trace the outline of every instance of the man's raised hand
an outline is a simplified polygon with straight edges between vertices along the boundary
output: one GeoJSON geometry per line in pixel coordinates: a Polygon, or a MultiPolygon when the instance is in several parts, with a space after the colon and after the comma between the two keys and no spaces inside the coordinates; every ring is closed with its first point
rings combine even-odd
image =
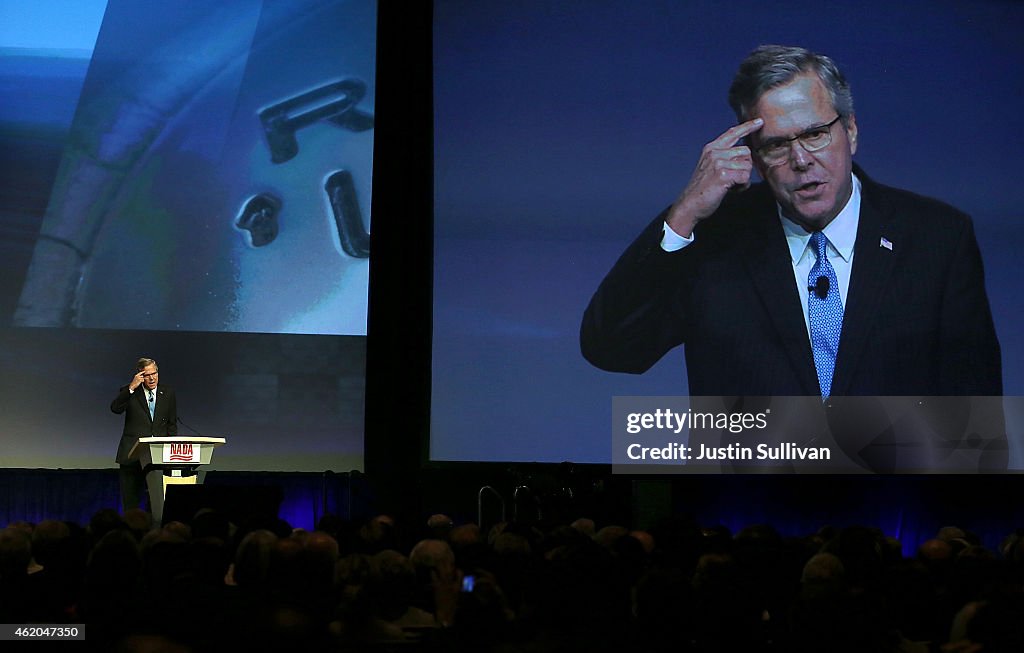
{"type": "Polygon", "coordinates": [[[688,184],[672,207],[667,221],[672,230],[681,235],[689,237],[695,225],[715,212],[728,192],[734,188],[743,189],[749,187],[753,164],[750,147],[736,144],[742,139],[763,127],[763,119],[757,118],[732,127],[706,145],[688,184]]]}
{"type": "Polygon", "coordinates": [[[143,383],[144,379],[145,372],[141,369],[132,379],[129,385],[129,391],[133,392],[143,383]]]}

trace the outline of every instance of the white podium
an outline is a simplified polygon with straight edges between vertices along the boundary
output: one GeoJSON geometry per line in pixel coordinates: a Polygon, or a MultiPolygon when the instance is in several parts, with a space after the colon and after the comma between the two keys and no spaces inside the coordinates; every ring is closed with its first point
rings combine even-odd
{"type": "Polygon", "coordinates": [[[145,473],[154,523],[161,524],[167,486],[177,484],[198,484],[198,468],[211,462],[214,449],[226,443],[226,438],[198,436],[179,436],[145,437],[139,439],[129,453],[129,461],[138,461],[145,473]]]}

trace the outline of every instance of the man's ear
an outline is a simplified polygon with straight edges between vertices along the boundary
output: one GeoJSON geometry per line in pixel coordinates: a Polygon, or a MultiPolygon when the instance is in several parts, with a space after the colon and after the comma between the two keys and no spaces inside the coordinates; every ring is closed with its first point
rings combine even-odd
{"type": "Polygon", "coordinates": [[[857,147],[857,143],[858,131],[856,123],[855,115],[850,115],[847,119],[845,127],[850,145],[850,150],[851,156],[856,153],[857,147]]]}

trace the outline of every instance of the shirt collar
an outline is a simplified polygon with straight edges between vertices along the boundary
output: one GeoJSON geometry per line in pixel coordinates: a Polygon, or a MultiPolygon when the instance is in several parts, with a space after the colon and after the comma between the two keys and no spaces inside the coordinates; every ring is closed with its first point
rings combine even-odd
{"type": "MultiPolygon", "coordinates": [[[[861,181],[851,173],[852,181],[852,190],[851,195],[843,209],[822,231],[832,246],[848,264],[852,259],[859,218],[861,198],[861,181]]],[[[804,228],[783,215],[781,207],[777,205],[778,214],[781,221],[793,263],[797,264],[808,249],[811,236],[804,228]]]]}

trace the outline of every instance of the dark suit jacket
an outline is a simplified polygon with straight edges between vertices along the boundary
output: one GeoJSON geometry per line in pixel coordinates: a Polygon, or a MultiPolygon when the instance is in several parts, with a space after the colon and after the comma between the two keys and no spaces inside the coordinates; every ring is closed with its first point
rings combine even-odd
{"type": "Polygon", "coordinates": [[[110,406],[112,412],[125,415],[125,424],[116,454],[115,463],[128,463],[128,454],[139,437],[177,435],[176,395],[171,387],[160,384],[157,388],[157,396],[153,418],[150,417],[144,386],[139,386],[134,393],[130,393],[127,385],[122,387],[110,406]]]}
{"type": "MultiPolygon", "coordinates": [[[[820,391],[789,253],[770,188],[763,182],[742,193],[730,194],[714,216],[698,224],[694,244],[671,254],[659,248],[665,213],[658,217],[624,253],[597,290],[584,315],[581,331],[582,354],[595,366],[611,371],[642,373],[670,349],[684,342],[690,395],[820,395],[820,391]]],[[[862,202],[849,289],[831,395],[1002,395],[1000,351],[984,286],[982,262],[970,218],[953,207],[928,198],[875,183],[854,166],[862,185],[862,202]],[[891,250],[879,245],[883,237],[893,244],[891,250]]]]}

